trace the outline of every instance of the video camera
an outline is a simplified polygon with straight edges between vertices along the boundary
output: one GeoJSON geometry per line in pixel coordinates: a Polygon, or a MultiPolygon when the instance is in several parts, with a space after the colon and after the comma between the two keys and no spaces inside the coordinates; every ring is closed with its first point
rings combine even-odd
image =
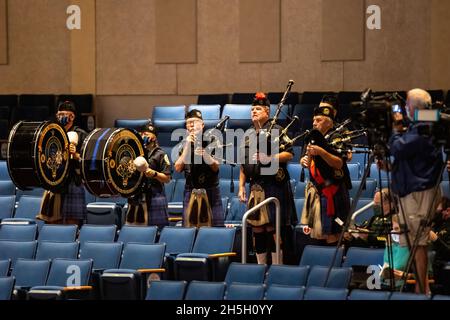
{"type": "Polygon", "coordinates": [[[417,122],[431,122],[432,124],[431,129],[429,134],[434,138],[436,144],[440,146],[444,146],[444,150],[448,155],[450,152],[450,108],[441,102],[437,102],[432,105],[431,109],[416,110],[414,116],[414,120],[417,122]]]}
{"type": "Polygon", "coordinates": [[[362,128],[367,130],[368,144],[371,149],[375,150],[375,153],[381,156],[385,156],[387,152],[387,147],[388,141],[392,133],[393,121],[393,113],[398,112],[404,114],[404,105],[402,99],[403,99],[397,92],[376,96],[372,93],[371,89],[366,89],[361,95],[361,101],[352,104],[353,109],[352,116],[352,123],[357,124],[362,128]]]}

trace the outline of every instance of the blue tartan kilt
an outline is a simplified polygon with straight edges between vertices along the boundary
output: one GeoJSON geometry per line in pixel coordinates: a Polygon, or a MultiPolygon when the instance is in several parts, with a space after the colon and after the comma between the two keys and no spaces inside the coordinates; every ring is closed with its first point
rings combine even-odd
{"type": "Polygon", "coordinates": [[[61,194],[62,199],[61,214],[64,222],[66,218],[67,219],[77,219],[81,220],[86,221],[87,217],[87,213],[84,186],[82,185],[78,186],[73,182],[68,185],[67,192],[61,194]]]}
{"type": "MultiPolygon", "coordinates": [[[[205,188],[210,205],[212,213],[212,226],[223,226],[224,224],[223,208],[222,203],[220,192],[220,188],[218,187],[205,188]]],[[[185,214],[187,206],[188,206],[192,190],[193,189],[185,188],[184,192],[183,211],[183,226],[186,219],[185,214]]]]}
{"type": "Polygon", "coordinates": [[[146,197],[148,213],[148,225],[155,225],[159,227],[168,226],[168,202],[166,197],[164,193],[153,193],[151,197],[152,198],[146,197]],[[150,203],[150,205],[147,204],[150,203]]]}

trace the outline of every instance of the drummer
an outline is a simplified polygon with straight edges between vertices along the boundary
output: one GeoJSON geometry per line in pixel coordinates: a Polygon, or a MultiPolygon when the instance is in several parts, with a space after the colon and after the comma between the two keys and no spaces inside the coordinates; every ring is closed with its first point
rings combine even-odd
{"type": "Polygon", "coordinates": [[[80,151],[83,142],[87,135],[84,130],[74,125],[76,114],[76,107],[74,101],[66,100],[59,103],[56,115],[56,119],[68,134],[70,143],[69,148],[70,155],[68,176],[66,184],[59,193],[54,193],[49,191],[45,191],[41,205],[41,211],[37,218],[43,220],[47,223],[58,224],[74,224],[81,226],[86,220],[87,216],[85,192],[81,177],[80,151]]]}
{"type": "Polygon", "coordinates": [[[159,147],[157,139],[157,130],[150,120],[140,129],[140,133],[143,139],[145,151],[144,152],[144,157],[137,157],[134,162],[137,170],[144,173],[146,177],[145,181],[141,187],[140,192],[128,199],[128,209],[126,219],[126,224],[137,225],[155,225],[161,228],[168,225],[168,202],[165,193],[164,184],[170,182],[171,178],[171,164],[168,156],[164,150],[159,147]]]}

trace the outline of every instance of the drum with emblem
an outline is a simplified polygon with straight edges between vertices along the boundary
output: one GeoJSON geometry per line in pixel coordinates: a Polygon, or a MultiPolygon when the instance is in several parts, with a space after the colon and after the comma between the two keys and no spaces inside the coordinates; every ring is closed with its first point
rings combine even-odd
{"type": "Polygon", "coordinates": [[[7,163],[10,176],[15,185],[20,189],[25,189],[29,187],[40,187],[51,191],[56,192],[63,187],[68,175],[69,161],[69,142],[68,137],[64,129],[57,123],[48,121],[44,122],[31,122],[19,121],[12,129],[9,135],[7,150],[7,163]]]}
{"type": "Polygon", "coordinates": [[[84,182],[86,187],[89,192],[98,197],[104,197],[120,195],[124,197],[128,197],[133,195],[138,192],[140,187],[144,180],[144,174],[136,170],[135,166],[133,162],[136,157],[145,155],[141,137],[136,131],[123,128],[97,128],[90,133],[84,141],[81,150],[82,164],[81,169],[84,182]]]}

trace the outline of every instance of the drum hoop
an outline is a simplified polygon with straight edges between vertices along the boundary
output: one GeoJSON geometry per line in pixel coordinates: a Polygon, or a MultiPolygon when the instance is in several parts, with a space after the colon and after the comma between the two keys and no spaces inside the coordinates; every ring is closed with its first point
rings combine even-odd
{"type": "Polygon", "coordinates": [[[10,132],[8,137],[7,152],[7,163],[8,173],[11,179],[16,186],[21,185],[19,186],[23,187],[22,185],[18,184],[13,175],[11,171],[11,167],[10,162],[11,156],[10,147],[11,149],[12,140],[17,130],[24,122],[25,121],[20,121],[14,125],[10,132]]]}
{"type": "MultiPolygon", "coordinates": [[[[131,130],[126,128],[118,128],[112,132],[108,139],[104,149],[103,158],[104,159],[103,166],[104,177],[109,180],[106,180],[108,187],[112,190],[118,191],[121,190],[115,183],[112,179],[109,179],[111,176],[109,170],[108,171],[109,165],[109,157],[107,157],[108,149],[107,151],[109,145],[112,140],[114,140],[117,135],[118,134],[123,131],[127,131],[135,135],[136,138],[138,138],[135,130],[131,130]]],[[[128,192],[127,195],[133,194],[139,187],[142,183],[143,178],[143,174],[141,173],[135,187],[128,192]]],[[[138,146],[140,154],[139,156],[144,156],[144,151],[143,147],[141,143],[139,143],[138,146]]],[[[119,194],[124,195],[122,193],[118,192],[119,194]]]]}
{"type": "Polygon", "coordinates": [[[84,140],[82,146],[82,152],[83,150],[82,156],[82,160],[81,162],[82,166],[81,170],[82,176],[83,181],[84,179],[84,185],[88,190],[91,194],[96,195],[96,194],[90,186],[86,177],[85,172],[85,168],[86,164],[85,164],[87,145],[89,141],[92,137],[94,134],[103,129],[104,128],[96,128],[88,134],[88,135],[84,140]]]}
{"type": "MultiPolygon", "coordinates": [[[[67,159],[63,174],[59,180],[54,182],[48,180],[46,176],[42,174],[42,170],[39,153],[38,147],[41,143],[34,143],[34,151],[32,157],[34,159],[36,170],[40,170],[41,174],[42,175],[38,175],[38,179],[39,179],[42,185],[44,185],[43,180],[47,186],[61,185],[67,178],[67,173],[69,169],[69,154],[67,154],[67,159]],[[36,154],[38,156],[36,159],[36,154]]],[[[43,138],[42,131],[45,130],[47,131],[53,128],[57,130],[61,129],[62,134],[64,142],[64,147],[68,148],[69,142],[67,135],[64,129],[58,123],[49,121],[44,121],[46,122],[41,123],[38,130],[35,131],[34,138],[36,142],[42,142],[43,138]]]]}

